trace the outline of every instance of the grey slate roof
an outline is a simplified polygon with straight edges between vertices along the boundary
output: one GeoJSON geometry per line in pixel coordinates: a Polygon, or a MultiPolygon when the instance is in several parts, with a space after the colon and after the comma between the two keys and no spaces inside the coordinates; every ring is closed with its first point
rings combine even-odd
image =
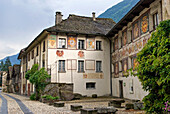
{"type": "Polygon", "coordinates": [[[92,17],[88,17],[73,15],[69,15],[69,17],[68,18],[64,20],[60,23],[52,27],[45,29],[46,30],[49,32],[60,32],[71,33],[84,34],[101,35],[106,35],[116,23],[111,19],[101,18],[96,18],[96,19],[94,22],[92,17]]]}

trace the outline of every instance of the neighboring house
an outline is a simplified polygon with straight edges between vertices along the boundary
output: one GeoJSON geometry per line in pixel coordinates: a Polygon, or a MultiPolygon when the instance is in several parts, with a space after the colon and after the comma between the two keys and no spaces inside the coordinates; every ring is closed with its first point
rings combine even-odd
{"type": "Polygon", "coordinates": [[[0,73],[2,77],[2,90],[3,92],[7,92],[6,79],[7,81],[7,72],[5,71],[0,71],[0,73]]]}
{"type": "Polygon", "coordinates": [[[127,70],[131,68],[133,69],[134,74],[136,73],[135,68],[137,64],[138,64],[136,60],[137,54],[144,46],[147,42],[151,36],[151,34],[156,28],[160,22],[161,21],[168,19],[170,19],[168,12],[166,11],[168,16],[162,17],[164,16],[163,12],[165,12],[164,9],[169,9],[169,5],[166,4],[166,7],[163,3],[166,1],[167,4],[168,0],[140,0],[119,22],[115,25],[107,35],[108,37],[112,37],[112,76],[113,76],[112,80],[113,96],[122,97],[132,99],[138,99],[142,100],[145,95],[148,93],[144,91],[137,77],[132,76],[126,77],[128,75],[127,70]]]}
{"type": "Polygon", "coordinates": [[[115,24],[115,23],[112,19],[98,18],[95,17],[95,13],[93,13],[93,17],[87,17],[81,16],[71,15],[66,19],[62,21],[62,16],[61,12],[56,12],[56,19],[55,26],[45,29],[24,49],[20,53],[18,57],[21,61],[22,87],[21,93],[30,95],[34,89],[33,85],[28,81],[25,80],[25,75],[26,71],[30,69],[35,63],[39,64],[39,68],[45,67],[51,76],[51,83],[66,83],[73,84],[73,93],[79,93],[85,95],[91,96],[93,94],[98,94],[99,96],[106,95],[110,95],[110,72],[107,70],[110,70],[110,42],[106,35],[109,31],[115,24]]]}
{"type": "Polygon", "coordinates": [[[4,79],[5,82],[3,83],[5,87],[6,85],[7,87],[7,92],[12,93],[20,93],[21,84],[20,69],[20,65],[12,65],[14,66],[9,66],[8,71],[6,75],[3,76],[6,77],[6,80],[4,79]]]}
{"type": "Polygon", "coordinates": [[[136,73],[135,68],[137,64],[136,58],[137,54],[144,46],[147,42],[153,32],[161,21],[168,19],[170,19],[169,8],[170,4],[168,0],[141,0],[115,25],[112,19],[95,18],[95,14],[93,12],[93,17],[85,17],[81,16],[71,15],[66,19],[62,21],[62,15],[60,12],[56,12],[56,22],[55,26],[45,29],[24,49],[22,49],[17,59],[21,59],[21,77],[22,75],[21,93],[30,95],[31,92],[33,92],[34,88],[25,78],[25,74],[27,70],[31,69],[33,64],[38,63],[40,68],[45,67],[48,72],[51,76],[51,83],[66,83],[73,84],[73,93],[79,93],[85,95],[91,96],[93,94],[98,94],[99,96],[106,95],[110,94],[117,97],[122,97],[130,99],[141,99],[148,93],[143,90],[140,82],[137,77],[132,76],[124,77],[128,75],[127,70],[132,68],[134,73],[136,73]]]}

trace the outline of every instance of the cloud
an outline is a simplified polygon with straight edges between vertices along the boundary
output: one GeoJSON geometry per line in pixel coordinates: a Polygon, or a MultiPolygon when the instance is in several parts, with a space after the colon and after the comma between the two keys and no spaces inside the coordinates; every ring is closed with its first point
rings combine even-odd
{"type": "Polygon", "coordinates": [[[54,25],[55,19],[55,12],[57,11],[61,11],[64,16],[63,17],[63,18],[67,18],[69,14],[73,14],[85,16],[91,16],[92,11],[95,11],[97,16],[108,8],[121,1],[123,0],[69,0],[0,0],[0,16],[1,14],[0,23],[0,59],[5,57],[6,55],[10,55],[18,53],[21,49],[25,47],[44,29],[54,25]]]}

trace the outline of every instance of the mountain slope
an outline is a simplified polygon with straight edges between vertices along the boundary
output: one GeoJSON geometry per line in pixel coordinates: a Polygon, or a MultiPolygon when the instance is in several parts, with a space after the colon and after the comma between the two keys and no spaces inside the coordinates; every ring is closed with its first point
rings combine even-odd
{"type": "Polygon", "coordinates": [[[1,60],[0,59],[0,63],[2,61],[5,63],[6,58],[9,57],[10,60],[12,65],[16,64],[20,64],[20,62],[17,58],[19,54],[15,54],[17,55],[8,56],[1,60]]]}
{"type": "Polygon", "coordinates": [[[105,11],[105,12],[98,16],[100,18],[112,18],[116,23],[120,21],[123,17],[125,15],[129,12],[132,7],[136,5],[136,3],[140,1],[141,0],[123,0],[123,1],[113,6],[105,11]]]}

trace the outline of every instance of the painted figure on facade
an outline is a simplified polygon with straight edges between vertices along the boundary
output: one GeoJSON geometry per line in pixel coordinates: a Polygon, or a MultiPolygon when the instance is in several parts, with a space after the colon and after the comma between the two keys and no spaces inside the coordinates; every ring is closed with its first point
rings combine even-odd
{"type": "Polygon", "coordinates": [[[126,45],[127,41],[127,33],[125,31],[123,34],[123,45],[126,45]]]}

